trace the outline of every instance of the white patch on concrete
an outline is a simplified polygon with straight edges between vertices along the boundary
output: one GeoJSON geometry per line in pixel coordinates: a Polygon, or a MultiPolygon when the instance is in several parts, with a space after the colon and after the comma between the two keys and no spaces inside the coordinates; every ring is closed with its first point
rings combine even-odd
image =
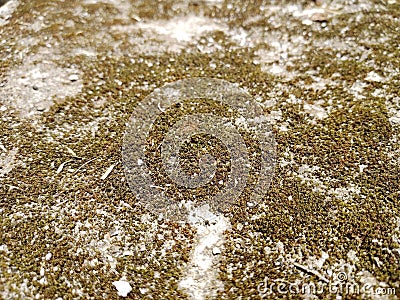
{"type": "Polygon", "coordinates": [[[321,120],[326,118],[328,117],[328,113],[326,112],[325,108],[321,106],[318,104],[312,104],[304,103],[304,111],[312,116],[313,118],[321,120]]]}
{"type": "Polygon", "coordinates": [[[0,102],[11,106],[18,110],[22,117],[29,117],[47,110],[53,104],[55,100],[61,100],[67,97],[73,96],[80,92],[82,88],[82,82],[80,78],[80,71],[70,68],[63,68],[59,66],[51,60],[48,60],[43,56],[48,55],[52,56],[52,54],[42,53],[25,58],[23,64],[11,70],[5,77],[6,82],[4,86],[1,90],[0,98],[0,102]]]}
{"type": "MultiPolygon", "coordinates": [[[[313,256],[308,257],[304,262],[304,265],[313,270],[321,270],[325,262],[329,257],[329,255],[327,252],[323,251],[322,251],[320,259],[319,257],[313,256]]],[[[294,260],[291,261],[294,262],[294,260]]]]}
{"type": "MultiPolygon", "coordinates": [[[[128,39],[132,49],[142,53],[156,53],[168,51],[171,52],[179,52],[189,44],[193,43],[203,35],[207,33],[220,30],[225,32],[228,28],[226,25],[214,19],[201,16],[190,15],[175,17],[169,20],[155,20],[141,21],[131,25],[115,25],[110,28],[111,32],[122,34],[129,34],[128,39]]],[[[214,44],[216,42],[210,41],[214,44]]]]}
{"type": "Polygon", "coordinates": [[[345,202],[350,201],[352,200],[354,195],[356,194],[360,194],[361,191],[359,187],[358,187],[353,184],[348,185],[350,186],[345,187],[330,189],[328,192],[329,195],[332,195],[341,200],[345,202]]]}
{"type": "Polygon", "coordinates": [[[188,16],[186,17],[177,17],[172,19],[168,21],[154,21],[143,23],[139,23],[138,26],[140,29],[155,33],[165,39],[169,39],[171,38],[179,42],[189,42],[203,34],[207,32],[211,32],[216,30],[225,28],[214,20],[208,18],[196,16],[188,16]]]}
{"type": "Polygon", "coordinates": [[[12,16],[12,15],[19,4],[19,1],[15,0],[11,0],[0,7],[0,26],[3,26],[7,24],[12,16]]]}
{"type": "Polygon", "coordinates": [[[392,295],[388,294],[387,296],[385,292],[386,291],[390,292],[388,291],[391,287],[385,282],[380,282],[373,274],[366,270],[361,271],[356,274],[360,277],[361,286],[368,289],[369,295],[370,295],[370,299],[377,300],[385,300],[394,299],[392,295]],[[374,292],[377,287],[381,292],[374,293],[374,292]]]}
{"type": "Polygon", "coordinates": [[[324,192],[325,191],[327,187],[326,186],[317,176],[313,175],[314,172],[320,169],[318,166],[311,166],[304,164],[299,167],[298,172],[298,176],[301,180],[302,178],[302,183],[306,183],[312,187],[312,191],[324,192]]]}
{"type": "Polygon", "coordinates": [[[274,125],[278,123],[282,118],[282,111],[280,110],[273,110],[266,116],[266,120],[271,124],[274,125]]]}
{"type": "Polygon", "coordinates": [[[11,171],[18,163],[16,160],[16,156],[18,152],[18,149],[14,148],[14,149],[7,151],[4,153],[0,153],[0,177],[4,176],[5,175],[11,171]]]}
{"type": "Polygon", "coordinates": [[[189,221],[197,230],[197,240],[191,255],[187,270],[184,273],[184,277],[179,284],[179,288],[185,291],[188,295],[190,299],[201,300],[215,297],[218,291],[223,290],[223,283],[218,280],[218,268],[219,258],[224,241],[224,232],[230,228],[230,223],[228,219],[220,215],[214,215],[207,204],[192,210],[189,203],[189,221]],[[209,226],[205,224],[205,221],[209,222],[209,226]]]}
{"type": "Polygon", "coordinates": [[[382,76],[377,73],[373,71],[372,71],[368,73],[365,79],[366,81],[371,82],[384,82],[385,80],[386,79],[382,77],[382,76]]]}
{"type": "Polygon", "coordinates": [[[350,262],[355,263],[360,260],[358,258],[357,256],[357,252],[353,250],[350,250],[347,254],[347,256],[350,261],[350,262]]]}
{"type": "Polygon", "coordinates": [[[390,124],[394,127],[396,126],[400,126],[400,97],[393,97],[391,100],[391,97],[386,97],[389,99],[387,100],[386,101],[386,106],[388,111],[389,119],[390,124]]]}
{"type": "Polygon", "coordinates": [[[279,75],[285,72],[286,70],[282,67],[278,65],[274,64],[267,70],[271,73],[275,75],[279,75]]]}
{"type": "Polygon", "coordinates": [[[356,99],[364,99],[367,97],[362,94],[364,91],[365,87],[369,86],[368,85],[368,84],[362,81],[358,80],[356,80],[351,87],[346,90],[352,94],[353,94],[356,99]]]}
{"type": "Polygon", "coordinates": [[[308,42],[301,36],[295,37],[284,36],[267,32],[269,33],[262,33],[263,39],[262,37],[261,42],[265,43],[270,47],[267,49],[260,48],[255,53],[257,59],[252,63],[256,64],[260,64],[261,71],[269,73],[278,76],[283,76],[289,79],[296,77],[297,73],[287,71],[287,67],[293,66],[293,58],[301,56],[303,52],[304,47],[308,42]]]}

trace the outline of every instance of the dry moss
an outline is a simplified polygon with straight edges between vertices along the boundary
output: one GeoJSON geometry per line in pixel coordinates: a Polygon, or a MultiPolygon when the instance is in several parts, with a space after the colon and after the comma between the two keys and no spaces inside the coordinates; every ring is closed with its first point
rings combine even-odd
{"type": "MultiPolygon", "coordinates": [[[[3,145],[15,145],[26,160],[26,167],[17,168],[1,180],[2,210],[0,244],[7,244],[9,253],[0,260],[2,270],[13,269],[12,273],[4,272],[5,281],[20,285],[25,278],[36,290],[44,299],[61,297],[68,299],[80,297],[71,289],[80,285],[83,298],[118,298],[110,283],[125,274],[133,286],[132,299],[144,297],[138,289],[148,287],[147,297],[169,299],[186,298],[177,287],[183,266],[188,260],[194,230],[185,225],[167,224],[167,228],[173,228],[170,238],[182,233],[186,240],[176,240],[176,246],[164,256],[160,253],[164,243],[156,240],[144,240],[146,251],[135,251],[135,244],[146,236],[150,226],[142,223],[140,217],[143,213],[126,185],[120,159],[120,150],[126,122],[137,104],[154,88],[182,78],[201,76],[219,78],[239,83],[255,96],[271,93],[275,85],[281,84],[286,88],[275,100],[274,110],[282,110],[282,119],[288,122],[288,131],[275,130],[279,153],[291,152],[294,163],[278,169],[263,206],[253,209],[239,205],[230,215],[233,228],[246,223],[245,232],[234,230],[228,234],[220,275],[226,287],[220,298],[258,298],[257,286],[266,277],[291,281],[303,278],[275,252],[266,256],[264,247],[272,247],[280,240],[288,252],[299,249],[303,256],[319,256],[322,250],[330,253],[326,268],[347,257],[349,250],[356,250],[359,256],[356,268],[368,270],[379,280],[399,289],[399,255],[385,251],[399,246],[393,242],[394,218],[399,216],[399,166],[390,163],[387,153],[394,150],[390,140],[395,133],[389,123],[384,99],[372,96],[373,89],[383,87],[383,83],[375,83],[367,92],[368,98],[358,100],[341,85],[321,91],[313,91],[305,87],[314,80],[305,71],[317,70],[320,77],[329,78],[335,73],[340,73],[342,82],[349,86],[372,70],[398,64],[400,60],[397,40],[382,44],[365,42],[372,36],[383,36],[395,30],[397,14],[394,9],[380,17],[376,14],[368,14],[359,22],[349,23],[347,17],[338,17],[336,24],[327,31],[305,28],[299,21],[294,27],[278,29],[293,35],[312,30],[315,39],[323,40],[349,26],[349,31],[341,38],[365,36],[357,39],[358,45],[372,50],[374,65],[360,64],[356,55],[333,49],[316,49],[311,45],[291,69],[303,74],[291,81],[264,73],[258,65],[253,64],[255,49],[237,47],[223,32],[208,35],[226,48],[208,55],[201,53],[193,47],[181,53],[154,55],[138,54],[122,57],[102,55],[112,50],[112,45],[98,45],[87,36],[97,32],[97,28],[70,13],[79,3],[72,1],[63,2],[64,7],[55,9],[48,1],[33,1],[20,6],[13,20],[4,30],[4,34],[13,38],[0,48],[2,55],[20,49],[16,44],[17,36],[11,32],[19,27],[18,22],[32,23],[39,14],[46,13],[51,25],[38,33],[52,38],[49,43],[62,42],[95,47],[100,54],[93,58],[80,55],[63,58],[58,64],[65,66],[76,65],[84,72],[84,88],[79,95],[56,104],[47,112],[40,115],[41,129],[13,114],[1,113],[0,126],[4,130],[0,139],[3,145]],[[134,249],[134,255],[118,257],[116,270],[110,267],[99,252],[92,252],[86,243],[80,244],[72,237],[77,221],[97,224],[96,239],[101,240],[117,217],[128,238],[129,249],[134,249]],[[315,176],[323,179],[327,190],[343,187],[351,183],[360,187],[360,192],[348,202],[315,190],[297,177],[298,167],[303,164],[320,166],[315,176]],[[309,103],[328,98],[332,101],[329,117],[310,127],[301,105],[287,103],[289,93],[309,103]],[[38,284],[40,269],[45,263],[42,258],[48,251],[54,254],[49,269],[48,285],[38,284]],[[74,30],[61,30],[60,19],[71,19],[78,25],[74,30]],[[118,163],[106,182],[98,179],[112,163],[118,163]],[[77,211],[55,210],[53,206],[64,201],[77,211]],[[90,267],[83,261],[96,257],[101,263],[90,267]],[[56,175],[57,166],[67,161],[64,171],[56,175]],[[349,55],[348,61],[335,59],[339,53],[349,55]],[[369,165],[362,174],[358,172],[359,163],[369,165]],[[22,212],[27,216],[16,219],[16,211],[22,212]],[[93,124],[99,127],[94,134],[89,130],[93,124]],[[368,27],[372,20],[379,25],[373,29],[368,27]],[[80,170],[81,165],[93,158],[97,158],[80,170]],[[77,157],[72,157],[66,147],[73,149],[77,157]],[[107,212],[108,216],[97,214],[96,209],[107,212]],[[379,258],[381,265],[377,269],[375,257],[379,258]],[[210,62],[216,63],[216,68],[210,67],[210,62]],[[387,53],[393,54],[388,63],[387,53]],[[149,89],[142,88],[145,80],[149,89]],[[257,219],[251,219],[256,214],[262,215],[257,219]]],[[[248,16],[225,6],[203,8],[206,16],[226,18],[231,26],[242,24],[247,17],[260,15],[259,5],[238,2],[234,6],[242,7],[248,16]]],[[[155,11],[154,6],[141,2],[135,6],[139,18],[167,19],[179,12],[172,9],[173,2],[158,3],[163,7],[155,11]]],[[[114,7],[100,5],[86,5],[84,10],[95,18],[100,18],[102,27],[112,25],[106,15],[116,13],[114,7]]],[[[10,70],[21,61],[10,55],[0,62],[2,73],[10,70]]],[[[388,92],[398,94],[398,76],[386,83],[388,92]]],[[[203,4],[191,3],[190,10],[197,11],[203,4]]],[[[39,44],[31,49],[34,54],[43,45],[39,44]]],[[[251,26],[265,26],[262,19],[251,26]]],[[[27,35],[26,28],[18,34],[27,35]]],[[[68,53],[68,45],[61,55],[68,53]]]]}

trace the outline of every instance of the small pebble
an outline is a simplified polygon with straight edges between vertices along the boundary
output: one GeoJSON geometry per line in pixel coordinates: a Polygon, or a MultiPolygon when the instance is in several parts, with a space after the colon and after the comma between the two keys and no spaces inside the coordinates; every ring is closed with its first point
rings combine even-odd
{"type": "Polygon", "coordinates": [[[36,106],[36,110],[39,111],[45,111],[47,107],[47,103],[43,102],[39,102],[41,103],[37,103],[36,106]]]}
{"type": "Polygon", "coordinates": [[[111,229],[109,233],[111,237],[114,236],[118,235],[119,234],[119,230],[116,228],[112,228],[114,229],[111,229]]]}
{"type": "Polygon", "coordinates": [[[116,281],[112,283],[114,285],[118,292],[118,295],[126,298],[130,291],[131,293],[132,288],[128,282],[121,280],[120,281],[116,281]]]}
{"type": "Polygon", "coordinates": [[[72,82],[74,82],[78,80],[79,78],[79,76],[77,74],[73,74],[69,76],[68,79],[72,82]]]}
{"type": "Polygon", "coordinates": [[[221,251],[218,247],[214,247],[212,250],[213,255],[216,255],[221,254],[221,251]]]}
{"type": "Polygon", "coordinates": [[[309,19],[306,19],[302,21],[302,24],[305,25],[309,26],[313,24],[313,21],[309,19]]]}
{"type": "Polygon", "coordinates": [[[123,252],[123,256],[130,256],[134,254],[133,251],[128,250],[123,252]]]}
{"type": "Polygon", "coordinates": [[[328,19],[328,15],[325,13],[315,13],[310,17],[311,21],[320,22],[326,22],[328,19]]]}

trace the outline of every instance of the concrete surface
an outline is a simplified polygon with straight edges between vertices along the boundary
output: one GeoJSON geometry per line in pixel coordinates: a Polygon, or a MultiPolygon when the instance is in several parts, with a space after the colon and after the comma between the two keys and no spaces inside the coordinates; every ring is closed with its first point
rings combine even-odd
{"type": "Polygon", "coordinates": [[[0,7],[0,273],[0,298],[7,299],[149,299],[396,299],[400,296],[400,145],[399,141],[400,111],[400,4],[397,0],[265,1],[230,1],[208,0],[169,1],[88,0],[78,1],[21,1],[11,0],[0,7]],[[137,105],[155,89],[177,80],[192,77],[211,77],[236,83],[250,94],[262,107],[273,128],[277,145],[277,164],[272,182],[261,204],[254,207],[239,204],[222,216],[205,210],[188,222],[168,221],[142,208],[127,185],[121,158],[121,150],[126,123],[137,105]],[[321,289],[304,293],[313,284],[321,289]]]}

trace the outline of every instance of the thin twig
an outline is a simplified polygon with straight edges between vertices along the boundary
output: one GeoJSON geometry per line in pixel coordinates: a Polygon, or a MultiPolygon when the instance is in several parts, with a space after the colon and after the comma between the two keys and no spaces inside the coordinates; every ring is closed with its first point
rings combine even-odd
{"type": "Polygon", "coordinates": [[[88,161],[84,163],[76,170],[75,170],[73,174],[77,173],[79,170],[80,170],[86,165],[94,160],[95,160],[99,157],[94,157],[96,158],[91,159],[88,161]]]}
{"type": "Polygon", "coordinates": [[[15,189],[19,190],[24,191],[24,190],[16,186],[8,184],[4,184],[8,186],[9,186],[10,190],[15,189]]]}
{"type": "Polygon", "coordinates": [[[163,190],[164,190],[166,189],[160,186],[152,185],[150,185],[151,188],[155,188],[163,190]]]}
{"type": "Polygon", "coordinates": [[[114,164],[110,166],[102,176],[101,179],[104,180],[105,180],[112,171],[116,164],[114,164]]]}
{"type": "Polygon", "coordinates": [[[165,109],[162,108],[159,102],[157,105],[157,106],[159,110],[163,113],[165,112],[165,109]]]}
{"type": "Polygon", "coordinates": [[[315,270],[309,269],[306,267],[300,264],[293,262],[293,266],[309,274],[313,275],[317,277],[321,280],[327,283],[330,281],[321,274],[317,271],[315,270]]]}
{"type": "Polygon", "coordinates": [[[56,171],[56,175],[57,175],[62,172],[63,169],[65,165],[66,164],[72,161],[73,160],[69,160],[67,161],[66,161],[60,164],[60,165],[56,171]]]}
{"type": "Polygon", "coordinates": [[[57,207],[67,202],[68,202],[69,199],[67,199],[63,201],[58,203],[55,205],[53,206],[57,207]]]}

